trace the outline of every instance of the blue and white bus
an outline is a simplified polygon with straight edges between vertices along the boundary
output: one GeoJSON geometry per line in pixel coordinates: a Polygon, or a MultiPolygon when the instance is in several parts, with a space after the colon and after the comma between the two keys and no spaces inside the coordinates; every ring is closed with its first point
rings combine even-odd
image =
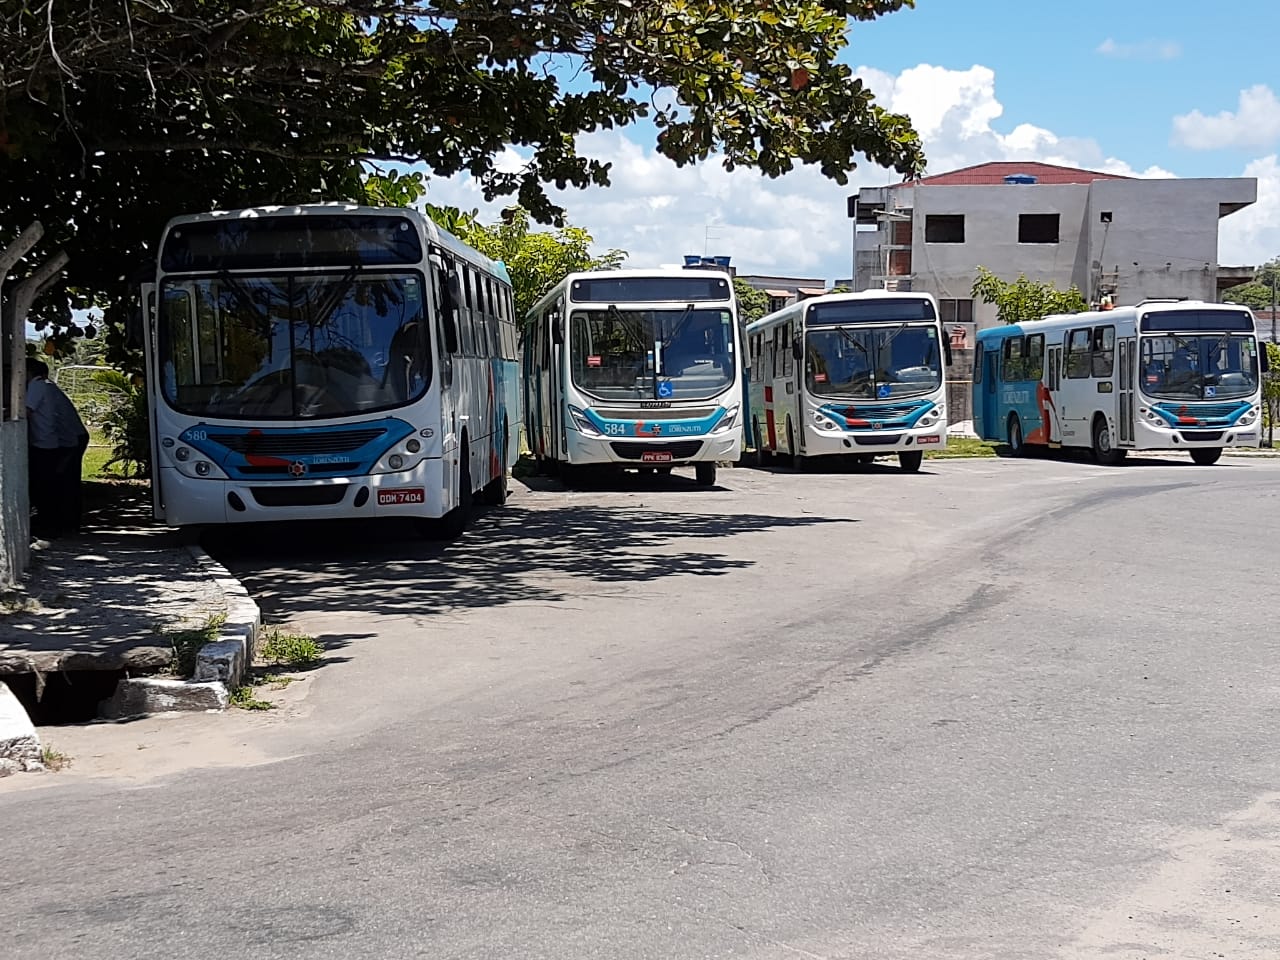
{"type": "Polygon", "coordinates": [[[882,455],[896,455],[903,471],[919,471],[925,450],[945,448],[947,429],[945,371],[951,360],[949,339],[944,334],[934,298],[928,294],[876,290],[823,295],[791,304],[749,325],[746,332],[750,357],[750,441],[761,463],[782,454],[799,466],[812,457],[853,456],[866,463],[882,455]]]}
{"type": "Polygon", "coordinates": [[[520,424],[516,321],[508,272],[413,210],[321,204],[295,207],[269,207],[179,217],[168,224],[161,239],[154,287],[145,291],[147,380],[152,426],[155,518],[181,528],[261,521],[377,517],[433,521],[427,528],[455,537],[467,524],[475,493],[488,503],[505,503],[507,467],[516,458],[520,424]]]}
{"type": "Polygon", "coordinates": [[[719,461],[737,462],[741,452],[742,381],[736,303],[729,275],[720,271],[661,269],[572,273],[549,291],[530,311],[523,342],[526,431],[530,450],[540,465],[569,479],[583,467],[669,472],[674,466],[693,465],[698,484],[714,485],[719,461]]]}
{"type": "Polygon", "coordinates": [[[1226,448],[1256,446],[1260,441],[1262,374],[1266,372],[1266,353],[1257,336],[1254,315],[1244,306],[1193,301],[1151,300],[1132,306],[1053,317],[983,330],[978,333],[973,389],[975,429],[983,439],[1006,442],[1012,454],[1019,457],[1030,448],[1076,447],[1091,450],[1098,463],[1117,464],[1132,450],[1186,451],[1197,465],[1212,465],[1226,448]]]}

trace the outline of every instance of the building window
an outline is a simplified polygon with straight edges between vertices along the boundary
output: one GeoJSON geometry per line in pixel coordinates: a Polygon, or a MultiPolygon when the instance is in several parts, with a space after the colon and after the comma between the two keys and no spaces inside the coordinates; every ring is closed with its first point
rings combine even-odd
{"type": "Polygon", "coordinates": [[[940,299],[938,303],[939,307],[940,319],[943,323],[973,323],[973,299],[940,299]]]}
{"type": "Polygon", "coordinates": [[[1021,214],[1019,218],[1019,243],[1034,244],[1055,244],[1059,242],[1059,214],[1021,214]]]}
{"type": "Polygon", "coordinates": [[[956,243],[961,244],[965,242],[965,215],[926,215],[925,232],[925,243],[956,243]]]}

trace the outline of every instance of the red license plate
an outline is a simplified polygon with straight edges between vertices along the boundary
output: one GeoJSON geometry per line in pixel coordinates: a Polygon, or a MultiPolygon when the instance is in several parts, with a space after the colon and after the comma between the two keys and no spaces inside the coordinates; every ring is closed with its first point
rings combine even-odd
{"type": "Polygon", "coordinates": [[[937,436],[922,436],[917,439],[917,444],[935,444],[940,442],[940,438],[937,436]]]}
{"type": "Polygon", "coordinates": [[[421,504],[425,502],[425,488],[392,488],[378,490],[378,505],[386,505],[421,504]]]}
{"type": "Polygon", "coordinates": [[[641,458],[641,462],[652,463],[666,463],[671,462],[673,458],[671,452],[667,451],[647,451],[642,453],[641,458]]]}

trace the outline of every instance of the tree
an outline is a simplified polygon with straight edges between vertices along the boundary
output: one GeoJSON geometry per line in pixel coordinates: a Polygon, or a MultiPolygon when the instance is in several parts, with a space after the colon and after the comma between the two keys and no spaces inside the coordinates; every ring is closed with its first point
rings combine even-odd
{"type": "Polygon", "coordinates": [[[1263,377],[1262,386],[1264,420],[1267,431],[1266,447],[1274,447],[1274,434],[1276,422],[1280,417],[1280,345],[1273,343],[1265,343],[1269,364],[1269,372],[1263,377]]]}
{"type": "Polygon", "coordinates": [[[978,266],[978,276],[972,286],[971,295],[985,303],[997,305],[997,319],[1007,324],[1039,319],[1047,315],[1080,312],[1089,308],[1080,290],[1073,284],[1067,291],[1060,291],[1051,282],[1031,281],[1023,273],[1013,282],[1001,280],[985,267],[978,266]]]}
{"type": "Polygon", "coordinates": [[[733,283],[738,309],[740,324],[744,326],[757,320],[768,314],[770,301],[768,295],[763,291],[749,285],[746,281],[735,277],[733,283]]]}
{"type": "Polygon", "coordinates": [[[617,268],[626,258],[626,251],[611,248],[598,256],[591,253],[592,237],[585,229],[569,226],[558,227],[555,231],[533,232],[528,212],[520,208],[507,208],[501,223],[486,227],[476,219],[477,212],[465,213],[455,208],[441,208],[428,205],[427,212],[435,222],[487,256],[503,262],[511,275],[517,316],[522,319],[547,290],[573,271],[617,268]]]}
{"type": "Polygon", "coordinates": [[[866,21],[913,4],[913,0],[717,0],[327,0],[321,5],[285,0],[128,0],[91,4],[28,0],[0,12],[0,238],[38,219],[51,226],[35,263],[63,244],[73,257],[58,308],[43,307],[37,325],[66,328],[70,309],[111,293],[109,317],[118,326],[121,284],[150,256],[165,220],[178,213],[319,198],[412,203],[424,190],[422,176],[380,173],[387,164],[422,164],[435,177],[471,173],[489,199],[510,195],[539,222],[561,223],[563,215],[544,188],[609,184],[609,163],[577,153],[577,134],[649,120],[657,129],[657,150],[679,166],[719,155],[727,167],[752,167],[773,178],[806,163],[844,185],[858,155],[908,176],[923,170],[922,146],[906,117],[888,113],[838,57],[847,43],[847,17],[866,21]],[[499,163],[511,144],[523,153],[518,170],[499,163]]]}
{"type": "Polygon", "coordinates": [[[1253,310],[1270,310],[1275,301],[1274,288],[1280,288],[1280,256],[1268,262],[1258,269],[1254,281],[1227,289],[1222,295],[1222,301],[1246,305],[1253,310]]]}

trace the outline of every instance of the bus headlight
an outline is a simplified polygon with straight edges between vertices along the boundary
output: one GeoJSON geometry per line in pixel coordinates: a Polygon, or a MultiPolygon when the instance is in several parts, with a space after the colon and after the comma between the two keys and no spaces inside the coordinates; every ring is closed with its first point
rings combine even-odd
{"type": "Polygon", "coordinates": [[[575,427],[585,436],[594,438],[598,438],[603,436],[600,432],[583,411],[573,406],[569,406],[568,410],[574,422],[575,427]]]}
{"type": "Polygon", "coordinates": [[[941,411],[936,407],[924,414],[915,426],[922,428],[926,428],[931,427],[937,424],[941,417],[941,411]]]}
{"type": "Polygon", "coordinates": [[[191,453],[189,448],[180,446],[174,451],[174,455],[177,460],[181,462],[185,462],[189,460],[191,453]]]}
{"type": "Polygon", "coordinates": [[[398,454],[393,454],[388,457],[388,465],[393,470],[399,470],[403,468],[404,464],[404,458],[398,454]]]}
{"type": "Polygon", "coordinates": [[[1244,414],[1237,423],[1237,426],[1250,426],[1258,420],[1260,410],[1256,407],[1250,407],[1244,414]]]}
{"type": "Polygon", "coordinates": [[[421,449],[421,442],[415,438],[410,438],[406,443],[406,448],[409,453],[414,454],[418,453],[421,449]]]}
{"type": "Polygon", "coordinates": [[[814,418],[815,426],[820,429],[831,430],[838,430],[842,427],[831,418],[820,412],[814,412],[814,418]]]}
{"type": "Polygon", "coordinates": [[[208,461],[200,460],[194,463],[194,469],[196,474],[201,477],[208,477],[211,472],[211,465],[208,461]]]}
{"type": "Polygon", "coordinates": [[[724,432],[730,429],[735,425],[740,409],[740,405],[735,404],[727,409],[724,415],[716,425],[712,432],[716,434],[724,432]]]}

